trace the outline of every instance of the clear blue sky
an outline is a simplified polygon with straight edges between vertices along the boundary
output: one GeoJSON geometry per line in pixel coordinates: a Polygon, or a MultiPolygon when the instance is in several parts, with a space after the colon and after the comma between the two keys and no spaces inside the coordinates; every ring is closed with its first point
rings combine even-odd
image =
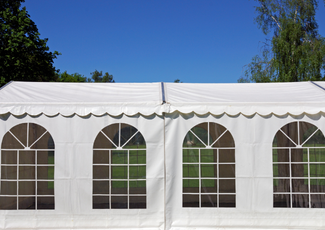
{"type": "MultiPolygon", "coordinates": [[[[243,66],[249,63],[254,55],[259,53],[261,46],[266,37],[253,21],[256,15],[254,9],[255,1],[250,0],[27,0],[24,4],[32,19],[37,25],[42,38],[49,38],[48,45],[51,51],[57,50],[62,53],[55,61],[54,66],[62,72],[79,73],[88,77],[95,69],[112,74],[116,82],[172,82],[176,79],[189,83],[195,82],[202,83],[235,83],[242,73],[243,66]]],[[[320,35],[325,36],[325,9],[323,0],[319,4],[317,15],[320,35]]]]}

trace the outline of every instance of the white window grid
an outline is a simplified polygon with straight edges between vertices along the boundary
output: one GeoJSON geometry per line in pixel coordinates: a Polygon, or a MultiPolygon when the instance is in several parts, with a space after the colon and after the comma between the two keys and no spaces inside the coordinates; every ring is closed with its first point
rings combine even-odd
{"type": "MultiPolygon", "coordinates": [[[[140,194],[130,194],[130,182],[135,181],[142,181],[146,182],[146,173],[144,179],[130,179],[130,172],[129,167],[136,166],[142,166],[146,167],[146,163],[144,164],[130,164],[129,156],[130,156],[129,152],[138,150],[139,151],[146,151],[146,148],[133,148],[129,149],[123,147],[131,140],[139,131],[137,130],[121,147],[121,133],[120,135],[121,127],[121,123],[119,123],[119,134],[118,145],[116,145],[102,130],[101,133],[117,148],[95,148],[92,150],[108,151],[109,155],[108,157],[109,163],[93,163],[93,166],[108,166],[108,179],[94,179],[93,177],[93,181],[108,181],[109,183],[109,193],[107,194],[97,194],[93,192],[93,197],[100,197],[100,196],[109,198],[109,208],[107,209],[112,209],[111,203],[112,203],[111,197],[119,197],[117,196],[123,197],[127,196],[127,209],[130,209],[130,197],[145,197],[146,203],[147,205],[147,198],[146,194],[147,192],[140,194]],[[127,163],[125,164],[114,164],[111,162],[112,156],[112,151],[116,151],[114,150],[120,150],[127,151],[127,163]],[[111,185],[113,181],[126,181],[127,183],[127,193],[125,194],[112,194],[112,187],[111,185]],[[126,179],[113,179],[111,173],[112,175],[112,166],[126,166],[127,168],[127,174],[126,179]]],[[[146,185],[146,189],[147,191],[147,187],[146,185]]]]}
{"type": "MultiPolygon", "coordinates": [[[[235,180],[235,176],[233,177],[221,177],[220,179],[219,172],[219,166],[222,165],[234,165],[234,169],[236,168],[235,164],[236,160],[234,158],[234,162],[226,162],[220,163],[219,158],[219,150],[222,149],[234,150],[234,154],[235,152],[235,148],[233,147],[212,147],[221,137],[229,131],[228,129],[225,129],[223,133],[211,143],[210,142],[210,137],[209,139],[210,131],[210,123],[213,123],[211,122],[207,122],[207,132],[208,136],[207,140],[207,144],[202,141],[190,128],[189,132],[193,134],[205,147],[201,148],[195,147],[197,148],[187,147],[183,147],[183,150],[187,150],[185,149],[192,150],[199,150],[199,156],[198,162],[184,162],[184,158],[182,161],[182,168],[186,165],[199,165],[199,176],[197,177],[184,177],[182,169],[182,176],[183,180],[186,179],[192,179],[199,180],[199,189],[197,193],[183,192],[183,189],[181,194],[186,195],[198,195],[199,197],[199,207],[197,208],[201,208],[201,195],[217,195],[217,207],[210,207],[213,208],[220,208],[219,205],[219,195],[236,195],[236,182],[235,185],[235,192],[233,193],[220,193],[219,191],[220,187],[219,184],[220,180],[235,180]],[[201,190],[202,186],[201,184],[202,180],[206,180],[204,179],[210,179],[217,180],[217,192],[213,193],[202,193],[201,190]],[[216,149],[217,151],[217,162],[201,162],[201,150],[205,150],[206,149],[216,149]],[[204,165],[217,165],[217,176],[215,177],[202,177],[201,174],[201,166],[204,165]]],[[[204,207],[207,208],[211,208],[209,207],[204,207]]]]}
{"type": "Polygon", "coordinates": [[[137,150],[142,151],[146,151],[146,149],[145,148],[139,149],[123,149],[123,151],[127,151],[127,163],[125,164],[113,164],[111,161],[112,150],[113,151],[117,149],[103,149],[97,148],[93,150],[101,150],[108,151],[109,157],[108,156],[109,162],[110,163],[104,164],[94,163],[93,166],[108,166],[108,178],[106,179],[93,179],[93,181],[108,181],[109,183],[109,193],[107,194],[99,194],[93,193],[93,196],[102,196],[109,197],[109,206],[111,209],[111,197],[114,196],[127,196],[127,207],[129,210],[130,197],[137,197],[135,196],[145,197],[147,193],[140,194],[136,194],[130,193],[130,182],[135,181],[135,182],[139,181],[143,181],[146,182],[146,178],[142,179],[130,179],[130,172],[129,168],[135,166],[135,167],[140,166],[146,167],[146,164],[130,164],[129,157],[129,150],[133,151],[137,150]],[[123,181],[127,182],[127,193],[123,194],[112,194],[112,188],[111,183],[114,181],[123,181]],[[112,166],[122,166],[127,167],[127,172],[126,179],[120,178],[122,179],[113,179],[112,176],[112,166]]]}
{"type": "Polygon", "coordinates": [[[201,208],[201,195],[217,195],[217,207],[203,207],[206,208],[219,208],[219,195],[236,195],[236,186],[235,188],[235,192],[233,193],[225,193],[219,192],[220,187],[219,184],[220,180],[235,180],[235,177],[220,177],[219,172],[219,166],[222,165],[234,165],[234,169],[235,167],[235,161],[233,162],[226,162],[220,163],[219,158],[219,150],[224,149],[228,150],[232,150],[236,151],[234,147],[212,148],[213,147],[207,148],[197,148],[183,147],[184,150],[188,149],[189,150],[197,150],[199,151],[198,158],[198,162],[184,162],[184,159],[182,165],[197,165],[199,166],[198,173],[198,177],[184,177],[184,175],[182,175],[183,180],[191,179],[195,180],[199,180],[199,185],[198,192],[182,192],[183,195],[199,195],[199,207],[197,208],[201,208]],[[201,150],[205,150],[208,149],[217,150],[217,161],[213,162],[201,162],[201,150]],[[217,192],[201,192],[202,184],[202,180],[207,180],[205,179],[217,180],[217,192]],[[202,177],[202,173],[201,166],[203,165],[216,165],[217,167],[217,175],[214,177],[202,177]]]}
{"type": "MultiPolygon", "coordinates": [[[[288,162],[273,162],[273,166],[278,165],[289,165],[289,177],[274,177],[273,175],[273,180],[276,179],[289,179],[289,188],[290,192],[273,192],[274,195],[290,195],[290,208],[293,208],[293,195],[308,195],[308,208],[312,208],[311,201],[311,195],[325,195],[325,192],[311,192],[311,187],[310,189],[311,184],[311,180],[316,179],[325,179],[325,177],[312,177],[310,174],[310,165],[312,164],[325,165],[325,162],[318,162],[314,161],[314,162],[310,161],[310,149],[325,149],[324,147],[302,147],[313,135],[319,131],[318,127],[304,142],[300,144],[300,130],[299,121],[297,122],[298,136],[298,143],[295,143],[282,129],[278,130],[287,137],[295,146],[296,147],[275,147],[271,148],[274,150],[281,149],[289,150],[289,158],[288,162]],[[294,179],[301,179],[308,180],[308,192],[293,192],[292,184],[294,179]],[[307,161],[305,162],[292,162],[291,159],[291,155],[292,149],[301,149],[302,151],[307,150],[307,161]],[[292,165],[307,165],[308,169],[308,177],[293,177],[292,174],[292,165]]],[[[274,171],[274,166],[273,169],[274,171]]]]}
{"type": "Polygon", "coordinates": [[[324,165],[325,167],[325,162],[322,162],[310,161],[310,149],[325,149],[324,147],[298,147],[300,148],[294,147],[275,147],[272,149],[285,149],[289,150],[289,158],[288,162],[273,162],[273,165],[289,165],[289,177],[273,177],[273,179],[288,179],[289,181],[289,186],[290,192],[273,192],[273,194],[286,195],[290,195],[290,208],[293,208],[293,201],[292,196],[301,194],[304,195],[308,195],[309,200],[309,204],[308,207],[312,209],[311,202],[311,195],[314,195],[321,194],[325,195],[325,192],[311,192],[311,180],[320,179],[325,179],[325,177],[314,177],[310,175],[310,165],[315,164],[320,165],[324,165]],[[291,162],[291,150],[294,149],[302,149],[302,150],[306,149],[307,151],[307,161],[305,162],[291,162]],[[308,192],[293,192],[292,184],[294,179],[301,179],[308,180],[308,192]],[[307,165],[308,169],[308,177],[293,177],[292,174],[292,166],[295,165],[307,165]]]}
{"type": "MultiPolygon", "coordinates": [[[[31,147],[35,145],[44,135],[48,133],[47,129],[42,135],[40,135],[30,146],[24,145],[9,129],[8,133],[9,133],[25,148],[23,149],[6,149],[2,148],[1,151],[1,155],[3,151],[7,151],[16,152],[17,156],[17,164],[3,164],[0,156],[0,162],[1,168],[2,169],[2,166],[12,166],[12,167],[16,166],[17,168],[17,179],[2,179],[2,170],[1,170],[0,171],[0,189],[1,191],[2,181],[7,182],[11,182],[9,181],[16,182],[17,184],[17,188],[16,195],[0,195],[0,197],[15,197],[17,200],[16,210],[20,210],[19,207],[19,198],[22,197],[35,197],[35,210],[37,210],[37,198],[40,197],[48,197],[55,198],[55,193],[54,195],[55,190],[53,191],[53,195],[43,195],[37,194],[37,182],[53,182],[54,184],[54,178],[52,179],[38,179],[37,176],[37,167],[41,167],[44,166],[49,167],[53,167],[53,174],[54,172],[54,164],[38,164],[37,161],[37,155],[39,151],[52,151],[55,156],[55,152],[54,149],[31,149],[31,147]],[[19,182],[21,182],[22,181],[31,181],[35,182],[35,194],[31,195],[20,195],[19,192],[19,182]],[[19,155],[20,151],[24,151],[26,150],[35,152],[35,164],[20,164],[19,161],[19,155]],[[19,179],[19,166],[28,166],[35,167],[35,172],[34,179],[19,179]]],[[[31,123],[27,123],[27,145],[28,145],[29,141],[29,124],[31,123]]]]}

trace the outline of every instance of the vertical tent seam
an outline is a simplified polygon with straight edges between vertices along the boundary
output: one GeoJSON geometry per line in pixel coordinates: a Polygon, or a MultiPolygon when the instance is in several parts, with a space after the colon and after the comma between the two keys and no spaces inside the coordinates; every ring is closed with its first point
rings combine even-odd
{"type": "Polygon", "coordinates": [[[166,102],[165,95],[165,91],[164,82],[161,82],[161,86],[162,98],[162,104],[165,104],[166,102]]]}
{"type": "Polygon", "coordinates": [[[316,83],[312,81],[309,82],[323,90],[324,92],[325,90],[325,88],[324,88],[316,83]]]}

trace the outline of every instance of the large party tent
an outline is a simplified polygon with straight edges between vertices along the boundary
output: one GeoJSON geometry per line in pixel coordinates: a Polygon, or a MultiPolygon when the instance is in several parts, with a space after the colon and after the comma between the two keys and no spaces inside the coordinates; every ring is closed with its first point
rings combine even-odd
{"type": "Polygon", "coordinates": [[[0,89],[0,139],[1,143],[0,172],[0,228],[7,229],[206,229],[325,229],[325,125],[325,82],[226,84],[149,83],[71,83],[11,82],[0,89]]]}

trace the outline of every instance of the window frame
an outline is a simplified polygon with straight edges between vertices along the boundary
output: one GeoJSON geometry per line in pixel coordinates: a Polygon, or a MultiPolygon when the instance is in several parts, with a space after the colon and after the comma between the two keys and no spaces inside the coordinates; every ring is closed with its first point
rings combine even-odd
{"type": "MultiPolygon", "coordinates": [[[[109,125],[105,127],[99,132],[94,141],[92,163],[92,209],[147,209],[147,179],[146,175],[147,169],[147,164],[146,160],[147,150],[146,143],[144,138],[140,131],[133,126],[129,124],[123,123],[115,123],[109,125]],[[144,139],[145,146],[141,148],[128,148],[127,145],[138,133],[144,139]],[[103,132],[103,130],[117,124],[119,125],[118,131],[114,134],[118,136],[118,144],[117,144],[103,132]],[[112,148],[96,148],[95,146],[96,140],[101,133],[106,137],[106,141],[112,143],[112,148]],[[95,156],[96,151],[108,151],[108,162],[104,163],[94,163],[95,156]],[[136,130],[124,143],[121,142],[122,125],[125,125],[136,130]],[[112,182],[126,182],[126,193],[112,193],[112,182]],[[114,155],[114,151],[126,151],[126,161],[122,163],[113,163],[114,155]],[[132,161],[130,159],[132,151],[140,151],[144,152],[144,155],[136,155],[138,161],[139,157],[145,157],[145,163],[129,163],[132,161]],[[108,182],[108,189],[107,193],[95,193],[95,182],[108,182]],[[119,167],[125,167],[127,172],[125,178],[112,178],[113,168],[117,169],[119,167]],[[140,182],[145,183],[144,192],[140,193],[133,193],[131,190],[130,182],[136,183],[140,182]],[[108,167],[108,178],[95,178],[95,174],[96,172],[95,167],[108,167]],[[119,198],[127,197],[126,207],[112,207],[112,197],[119,198]],[[144,172],[144,178],[131,178],[130,171],[137,171],[133,168],[138,166],[138,173],[140,167],[145,169],[144,172]],[[104,197],[108,198],[108,202],[107,207],[94,207],[95,203],[94,199],[100,199],[97,197],[104,197]],[[144,201],[144,207],[132,207],[130,200],[130,198],[133,199],[140,198],[140,200],[144,201]]],[[[133,189],[133,191],[137,189],[133,189]]]]}
{"type": "Polygon", "coordinates": [[[1,187],[6,183],[11,183],[16,182],[16,194],[1,194],[0,199],[16,198],[16,208],[4,208],[0,207],[0,210],[55,210],[55,187],[54,183],[55,179],[55,143],[50,133],[42,126],[38,124],[30,122],[25,123],[21,123],[14,126],[7,132],[5,134],[2,140],[1,148],[0,167],[0,181],[1,187]],[[18,141],[22,148],[3,148],[6,135],[10,135],[14,137],[14,139],[18,141]],[[29,144],[30,132],[31,126],[46,130],[45,132],[38,137],[32,144],[29,144]],[[53,148],[38,148],[37,144],[46,134],[48,134],[53,143],[53,148]],[[26,144],[17,137],[17,134],[13,133],[13,129],[24,126],[25,125],[27,126],[26,131],[26,144]],[[16,155],[16,163],[4,163],[5,152],[11,152],[16,155]],[[19,161],[25,159],[20,155],[28,152],[34,154],[34,162],[22,163],[19,161]],[[29,198],[34,198],[34,206],[24,208],[20,206],[24,199],[28,199],[29,198]],[[21,194],[27,192],[19,188],[24,187],[29,183],[34,183],[34,192],[30,192],[30,194],[21,194]],[[15,178],[3,178],[9,168],[12,168],[16,166],[15,178]],[[35,172],[30,175],[26,174],[25,178],[20,178],[20,171],[25,168],[35,172]],[[41,190],[41,183],[45,183],[50,190],[47,194],[41,194],[46,192],[41,190]],[[47,167],[47,178],[41,178],[45,176],[37,174],[40,170],[44,170],[44,167],[47,167]],[[41,152],[47,152],[47,163],[40,163],[42,154],[46,154],[41,152]],[[51,199],[48,207],[41,206],[41,200],[51,199]],[[52,178],[49,178],[49,174],[53,174],[52,178]],[[20,204],[20,197],[22,201],[20,204]]]}
{"type": "Polygon", "coordinates": [[[232,135],[228,129],[221,125],[215,122],[202,122],[192,127],[187,133],[184,138],[182,149],[182,208],[236,208],[236,156],[235,143],[232,135]],[[228,132],[232,138],[233,146],[225,147],[212,147],[228,132]],[[188,192],[184,191],[184,180],[198,180],[198,192],[188,192]],[[191,130],[204,124],[208,125],[206,131],[208,135],[207,142],[204,141],[191,130]],[[208,187],[203,185],[202,180],[213,180],[217,181],[216,188],[216,192],[202,192],[202,187],[208,187]],[[198,154],[198,158],[196,162],[184,161],[184,150],[197,150],[198,154]],[[184,143],[190,141],[186,139],[189,134],[194,136],[205,146],[197,147],[184,147],[184,143]],[[233,150],[233,161],[227,162],[220,162],[220,150],[233,150]],[[198,167],[198,173],[197,177],[188,177],[184,175],[184,166],[190,166],[192,165],[198,167]],[[216,151],[216,157],[214,156],[214,162],[202,162],[202,150],[212,150],[214,155],[216,151]],[[220,181],[227,181],[233,181],[233,192],[220,192],[220,181]],[[210,130],[210,124],[213,124],[224,129],[225,130],[210,143],[210,139],[211,133],[215,130],[210,130]],[[224,177],[220,175],[220,166],[225,166],[228,165],[233,165],[233,176],[224,177]],[[216,198],[215,202],[217,206],[202,206],[202,196],[215,196],[216,198]],[[184,204],[185,196],[192,196],[198,196],[198,206],[187,206],[184,204]],[[205,166],[209,167],[210,164],[218,174],[213,177],[203,176],[202,173],[202,168],[205,166]],[[234,206],[226,206],[224,205],[220,206],[220,196],[232,196],[234,201],[234,206]]]}

